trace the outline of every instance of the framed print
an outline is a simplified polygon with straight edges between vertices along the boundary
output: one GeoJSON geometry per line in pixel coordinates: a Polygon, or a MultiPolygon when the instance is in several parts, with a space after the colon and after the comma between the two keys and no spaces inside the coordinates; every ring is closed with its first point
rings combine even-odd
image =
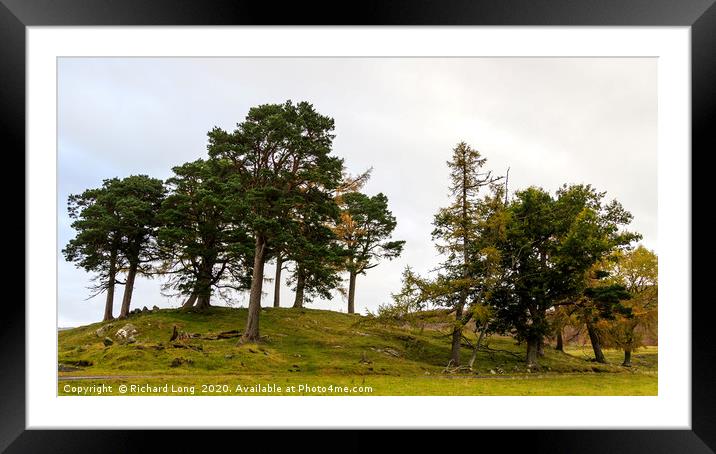
{"type": "MultiPolygon", "coordinates": [[[[147,429],[175,429],[163,440],[171,450],[205,446],[192,429],[481,429],[478,435],[503,444],[510,429],[510,448],[558,452],[714,452],[714,352],[708,299],[692,298],[692,150],[713,145],[707,120],[713,109],[713,57],[716,9],[711,2],[508,2],[374,3],[346,15],[321,4],[277,8],[242,2],[57,2],[53,3],[2,1],[3,108],[9,149],[26,157],[25,306],[7,304],[3,318],[2,447],[10,452],[122,451],[140,442],[147,429]]],[[[360,432],[342,435],[363,444],[360,432]]]]}

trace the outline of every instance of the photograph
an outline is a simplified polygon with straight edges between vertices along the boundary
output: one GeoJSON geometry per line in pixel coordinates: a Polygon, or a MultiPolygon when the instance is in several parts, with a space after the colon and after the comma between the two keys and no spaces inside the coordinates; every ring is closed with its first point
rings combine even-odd
{"type": "Polygon", "coordinates": [[[111,57],[61,56],[57,58],[57,253],[57,396],[658,396],[658,94],[657,57],[111,57]]]}

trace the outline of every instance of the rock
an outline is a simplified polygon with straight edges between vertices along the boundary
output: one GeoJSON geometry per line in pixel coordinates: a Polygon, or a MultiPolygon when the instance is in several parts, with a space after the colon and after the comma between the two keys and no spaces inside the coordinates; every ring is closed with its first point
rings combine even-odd
{"type": "Polygon", "coordinates": [[[110,338],[109,337],[105,337],[103,341],[103,344],[107,347],[113,345],[114,341],[110,338]]]}
{"type": "Polygon", "coordinates": [[[96,330],[95,333],[97,336],[98,337],[104,337],[108,331],[109,331],[112,326],[111,322],[110,324],[105,325],[96,330]]]}
{"type": "Polygon", "coordinates": [[[79,368],[70,366],[63,364],[59,364],[58,367],[58,371],[61,372],[72,372],[80,370],[79,368]]]}
{"type": "Polygon", "coordinates": [[[141,309],[137,308],[136,308],[129,313],[131,314],[137,314],[141,313],[141,309]]]}
{"type": "Polygon", "coordinates": [[[155,304],[152,308],[152,311],[158,311],[161,309],[157,306],[155,304]]]}
{"type": "Polygon", "coordinates": [[[235,356],[232,354],[227,354],[223,356],[225,357],[223,358],[227,359],[231,359],[235,356]]]}
{"type": "Polygon", "coordinates": [[[399,352],[391,348],[386,348],[382,350],[384,351],[383,352],[393,356],[395,357],[399,357],[401,356],[399,352]]]}
{"type": "Polygon", "coordinates": [[[121,340],[125,340],[139,333],[137,329],[132,323],[128,323],[117,331],[115,334],[115,337],[121,340]]]}
{"type": "Polygon", "coordinates": [[[150,311],[149,310],[146,306],[144,306],[141,311],[142,313],[146,313],[150,311]]]}
{"type": "Polygon", "coordinates": [[[496,371],[494,369],[490,369],[490,374],[494,374],[492,375],[496,374],[496,371]]]}
{"type": "Polygon", "coordinates": [[[136,342],[136,338],[133,336],[129,336],[126,341],[127,344],[135,343],[136,342]]]}

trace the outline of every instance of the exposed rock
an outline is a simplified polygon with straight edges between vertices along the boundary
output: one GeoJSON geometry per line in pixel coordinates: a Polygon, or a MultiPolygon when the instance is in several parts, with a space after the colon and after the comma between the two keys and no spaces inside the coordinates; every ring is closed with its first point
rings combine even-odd
{"type": "Polygon", "coordinates": [[[115,337],[121,340],[128,340],[129,338],[138,334],[138,330],[132,323],[128,323],[116,332],[115,337]]]}
{"type": "Polygon", "coordinates": [[[113,345],[114,341],[110,338],[109,337],[105,337],[103,341],[103,344],[107,347],[113,345]]]}
{"type": "Polygon", "coordinates": [[[152,308],[152,311],[158,311],[161,309],[157,306],[155,304],[152,308]]]}
{"type": "Polygon", "coordinates": [[[61,372],[72,372],[80,370],[79,368],[65,365],[63,364],[59,364],[58,367],[58,371],[61,372]]]}
{"type": "Polygon", "coordinates": [[[103,337],[106,335],[113,325],[111,323],[106,325],[105,325],[96,330],[95,333],[98,337],[103,337]]]}
{"type": "Polygon", "coordinates": [[[131,314],[139,314],[141,313],[141,309],[137,308],[136,308],[129,313],[131,314]]]}
{"type": "Polygon", "coordinates": [[[149,311],[149,309],[145,306],[144,306],[141,311],[143,313],[148,313],[149,311]]]}
{"type": "Polygon", "coordinates": [[[399,352],[391,348],[387,348],[383,349],[384,354],[385,353],[391,355],[395,357],[400,357],[401,355],[399,352]]]}
{"type": "Polygon", "coordinates": [[[130,336],[126,339],[126,343],[129,344],[134,343],[136,342],[136,338],[134,336],[130,336]]]}
{"type": "Polygon", "coordinates": [[[490,374],[496,375],[494,374],[498,373],[493,369],[491,369],[489,370],[490,374]]]}

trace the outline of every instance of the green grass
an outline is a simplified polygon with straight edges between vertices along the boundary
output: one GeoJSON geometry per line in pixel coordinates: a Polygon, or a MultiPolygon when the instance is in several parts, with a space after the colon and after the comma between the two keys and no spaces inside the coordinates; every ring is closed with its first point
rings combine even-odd
{"type": "MultiPolygon", "coordinates": [[[[243,329],[246,319],[246,309],[215,307],[204,313],[188,313],[177,310],[165,310],[132,316],[128,320],[111,322],[108,338],[128,322],[139,330],[136,343],[124,345],[117,342],[107,348],[95,331],[106,324],[99,323],[59,332],[59,363],[69,365],[81,362],[92,364],[71,372],[60,372],[59,394],[78,394],[75,390],[67,391],[65,386],[113,385],[112,394],[119,394],[118,385],[143,384],[194,387],[194,395],[247,394],[236,389],[236,385],[249,386],[258,382],[280,386],[283,391],[266,394],[445,395],[657,395],[657,348],[639,349],[633,356],[634,368],[621,367],[621,352],[606,350],[608,365],[593,363],[589,346],[573,346],[563,353],[547,347],[539,372],[528,371],[524,364],[524,346],[507,337],[492,336],[487,343],[488,350],[479,352],[475,369],[454,374],[443,373],[449,353],[449,321],[437,313],[426,314],[424,329],[385,323],[372,318],[322,310],[274,308],[261,309],[261,343],[237,345],[237,338],[210,340],[206,338],[224,331],[243,329]],[[182,331],[200,334],[203,338],[169,342],[174,324],[182,331]],[[297,390],[302,385],[348,387],[348,392],[297,390]],[[369,386],[371,391],[351,392],[353,386],[369,386]],[[218,389],[202,391],[202,385],[220,385],[218,389]],[[177,358],[187,360],[177,367],[170,367],[177,358]],[[72,376],[88,378],[66,380],[72,376]]],[[[175,394],[170,390],[154,392],[143,390],[135,394],[175,394]]],[[[463,348],[463,363],[467,364],[471,351],[463,348]]],[[[192,394],[187,387],[181,394],[192,394]]]]}

